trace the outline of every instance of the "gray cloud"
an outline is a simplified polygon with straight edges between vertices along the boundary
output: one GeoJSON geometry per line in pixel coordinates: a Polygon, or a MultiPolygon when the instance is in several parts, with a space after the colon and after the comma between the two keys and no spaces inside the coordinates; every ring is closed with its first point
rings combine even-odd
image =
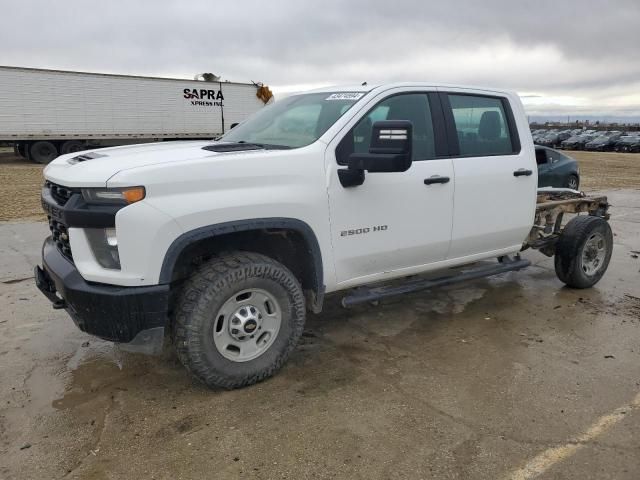
{"type": "Polygon", "coordinates": [[[510,0],[470,0],[454,2],[407,0],[384,1],[372,0],[307,2],[288,0],[270,2],[153,1],[110,2],[26,0],[3,7],[4,26],[0,31],[0,64],[135,74],[188,77],[207,70],[237,81],[260,80],[283,90],[306,85],[419,79],[442,82],[500,86],[550,98],[548,105],[537,103],[537,108],[552,111],[560,96],[564,111],[573,99],[577,108],[640,111],[640,4],[637,0],[601,1],[557,1],[517,2],[510,0]]]}

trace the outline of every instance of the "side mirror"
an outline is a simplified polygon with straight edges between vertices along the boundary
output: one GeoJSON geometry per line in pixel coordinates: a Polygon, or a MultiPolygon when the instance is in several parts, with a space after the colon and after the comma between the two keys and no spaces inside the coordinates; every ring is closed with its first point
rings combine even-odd
{"type": "Polygon", "coordinates": [[[237,122],[233,123],[232,123],[229,128],[230,130],[236,127],[239,123],[237,122]]]}
{"type": "Polygon", "coordinates": [[[372,172],[404,172],[410,168],[412,161],[412,123],[407,120],[376,121],[372,127],[371,141],[368,153],[354,153],[349,156],[348,163],[349,170],[356,170],[372,172]]]}

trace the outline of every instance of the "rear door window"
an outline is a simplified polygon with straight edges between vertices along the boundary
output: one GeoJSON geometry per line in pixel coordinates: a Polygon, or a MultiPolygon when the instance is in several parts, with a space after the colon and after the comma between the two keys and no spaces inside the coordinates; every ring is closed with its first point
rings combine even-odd
{"type": "Polygon", "coordinates": [[[501,98],[484,96],[447,94],[453,115],[461,156],[479,156],[508,155],[517,153],[512,140],[511,132],[515,130],[514,126],[509,124],[509,117],[505,109],[506,101],[501,98]]]}

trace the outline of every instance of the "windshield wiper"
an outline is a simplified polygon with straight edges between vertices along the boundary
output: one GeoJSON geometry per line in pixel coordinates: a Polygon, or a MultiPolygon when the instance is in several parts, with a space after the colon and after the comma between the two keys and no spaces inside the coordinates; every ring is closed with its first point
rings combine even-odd
{"type": "Polygon", "coordinates": [[[263,143],[247,142],[243,140],[242,140],[235,142],[237,143],[249,146],[253,146],[269,150],[278,150],[291,149],[292,147],[285,145],[271,144],[263,143]]]}
{"type": "Polygon", "coordinates": [[[214,142],[213,144],[202,147],[202,149],[219,153],[226,152],[257,150],[263,149],[266,150],[281,150],[293,148],[291,147],[283,145],[266,144],[241,141],[235,142],[214,142]]]}

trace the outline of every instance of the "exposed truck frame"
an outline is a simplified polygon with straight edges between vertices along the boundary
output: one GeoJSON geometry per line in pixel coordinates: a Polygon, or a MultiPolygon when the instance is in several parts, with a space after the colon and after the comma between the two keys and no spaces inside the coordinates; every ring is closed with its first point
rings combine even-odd
{"type": "Polygon", "coordinates": [[[556,245],[563,231],[563,222],[566,214],[575,214],[586,213],[591,216],[602,218],[605,220],[609,219],[609,204],[606,196],[588,196],[583,193],[562,189],[540,189],[537,199],[535,221],[530,233],[523,245],[523,250],[530,248],[535,249],[550,257],[554,255],[556,245]]]}

